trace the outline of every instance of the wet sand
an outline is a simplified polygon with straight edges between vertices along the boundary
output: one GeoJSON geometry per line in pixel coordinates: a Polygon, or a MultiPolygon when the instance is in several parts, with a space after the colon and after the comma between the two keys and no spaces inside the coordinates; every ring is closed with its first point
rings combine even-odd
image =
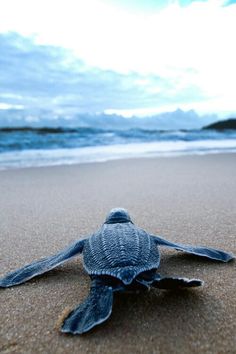
{"type": "MultiPolygon", "coordinates": [[[[75,240],[92,233],[102,224],[107,213],[113,207],[121,206],[128,209],[135,223],[149,232],[177,242],[206,245],[236,253],[236,154],[190,156],[171,158],[158,158],[126,160],[95,164],[0,171],[0,240],[1,244],[0,263],[0,275],[37,259],[55,253],[75,240]]],[[[203,288],[175,292],[155,290],[139,294],[116,294],[112,316],[107,322],[82,337],[62,334],[54,327],[65,307],[73,308],[86,297],[90,282],[82,266],[82,257],[76,258],[50,272],[23,285],[0,291],[0,353],[110,353],[236,353],[236,330],[235,261],[228,264],[222,264],[161,248],[162,259],[160,269],[162,275],[193,277],[205,280],[203,288]]]]}

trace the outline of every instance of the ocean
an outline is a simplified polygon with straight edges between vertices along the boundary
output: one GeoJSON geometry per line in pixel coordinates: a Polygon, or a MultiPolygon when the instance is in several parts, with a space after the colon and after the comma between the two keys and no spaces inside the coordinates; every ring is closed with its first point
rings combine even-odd
{"type": "Polygon", "coordinates": [[[224,131],[220,132],[212,130],[187,130],[167,131],[138,129],[116,130],[108,130],[89,128],[0,128],[0,169],[59,165],[96,162],[127,158],[162,156],[174,156],[190,154],[229,153],[236,152],[236,131],[224,131]]]}

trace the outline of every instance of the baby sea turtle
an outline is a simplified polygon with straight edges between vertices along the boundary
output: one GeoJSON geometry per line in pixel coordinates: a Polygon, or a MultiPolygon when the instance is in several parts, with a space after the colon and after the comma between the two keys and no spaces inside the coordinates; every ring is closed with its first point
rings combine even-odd
{"type": "Polygon", "coordinates": [[[34,277],[49,271],[59,265],[79,254],[83,252],[84,268],[90,276],[92,281],[90,292],[86,300],[73,310],[63,322],[61,329],[62,332],[75,334],[81,334],[88,331],[97,325],[108,319],[112,312],[113,296],[113,292],[118,291],[143,289],[147,289],[151,287],[162,289],[172,289],[194,287],[202,285],[202,281],[198,279],[191,279],[175,277],[161,277],[156,271],[160,262],[160,254],[157,246],[165,246],[215,260],[225,262],[232,260],[234,256],[219,250],[203,247],[194,247],[170,242],[156,236],[150,234],[134,225],[127,211],[122,208],[116,208],[111,210],[101,228],[89,237],[78,241],[56,255],[42,259],[10,273],[0,280],[0,287],[4,288],[9,287],[23,283],[34,277]]]}

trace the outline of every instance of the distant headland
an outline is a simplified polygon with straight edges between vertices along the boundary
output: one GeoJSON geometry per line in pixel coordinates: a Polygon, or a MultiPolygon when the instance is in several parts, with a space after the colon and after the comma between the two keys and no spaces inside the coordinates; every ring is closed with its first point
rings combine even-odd
{"type": "Polygon", "coordinates": [[[236,130],[236,118],[232,118],[225,120],[216,122],[208,125],[202,128],[202,129],[206,129],[223,130],[236,130]]]}

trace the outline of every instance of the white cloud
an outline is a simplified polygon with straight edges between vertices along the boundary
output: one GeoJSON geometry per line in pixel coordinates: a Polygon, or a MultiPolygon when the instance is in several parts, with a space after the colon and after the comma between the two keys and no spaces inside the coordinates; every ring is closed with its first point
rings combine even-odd
{"type": "MultiPolygon", "coordinates": [[[[88,112],[92,113],[101,112],[107,109],[127,109],[146,108],[158,103],[168,102],[176,87],[161,77],[154,75],[143,75],[136,73],[122,74],[114,71],[88,67],[66,50],[53,46],[37,45],[30,39],[15,33],[0,34],[0,46],[1,50],[0,63],[1,84],[0,89],[0,109],[7,109],[20,107],[23,105],[26,110],[46,109],[61,115],[83,112],[88,112]]],[[[175,102],[186,97],[185,89],[180,89],[175,98],[175,102]]],[[[201,96],[201,92],[195,88],[195,93],[201,96]]]]}
{"type": "Polygon", "coordinates": [[[80,58],[90,64],[108,69],[123,71],[153,72],[157,73],[164,72],[172,74],[171,69],[191,67],[201,70],[222,63],[223,53],[232,53],[236,26],[236,6],[222,7],[222,1],[195,2],[187,7],[181,7],[175,2],[158,12],[150,13],[133,13],[99,0],[42,0],[38,1],[26,0],[0,0],[1,11],[0,18],[0,30],[15,30],[24,34],[35,34],[39,41],[49,44],[55,44],[73,48],[80,58]]]}
{"type": "MultiPolygon", "coordinates": [[[[178,1],[173,1],[166,7],[154,12],[133,12],[115,5],[112,1],[92,0],[42,0],[38,1],[26,0],[0,0],[0,31],[15,30],[24,35],[34,35],[37,43],[53,44],[72,49],[76,55],[88,65],[125,74],[135,72],[145,75],[159,75],[172,83],[172,97],[180,90],[186,90],[193,86],[204,92],[205,98],[211,102],[221,102],[220,110],[224,111],[235,105],[233,94],[236,77],[235,63],[236,59],[235,37],[236,29],[236,5],[224,6],[225,1],[220,0],[196,1],[185,7],[178,6],[178,1]]],[[[158,93],[160,88],[149,85],[149,90],[158,93]]],[[[136,84],[146,86],[145,81],[136,84]]],[[[207,106],[207,102],[202,102],[203,106],[207,106]]]]}
{"type": "Polygon", "coordinates": [[[19,110],[24,108],[24,106],[22,105],[11,104],[3,102],[0,102],[0,110],[6,110],[15,109],[19,109],[19,110]]]}

